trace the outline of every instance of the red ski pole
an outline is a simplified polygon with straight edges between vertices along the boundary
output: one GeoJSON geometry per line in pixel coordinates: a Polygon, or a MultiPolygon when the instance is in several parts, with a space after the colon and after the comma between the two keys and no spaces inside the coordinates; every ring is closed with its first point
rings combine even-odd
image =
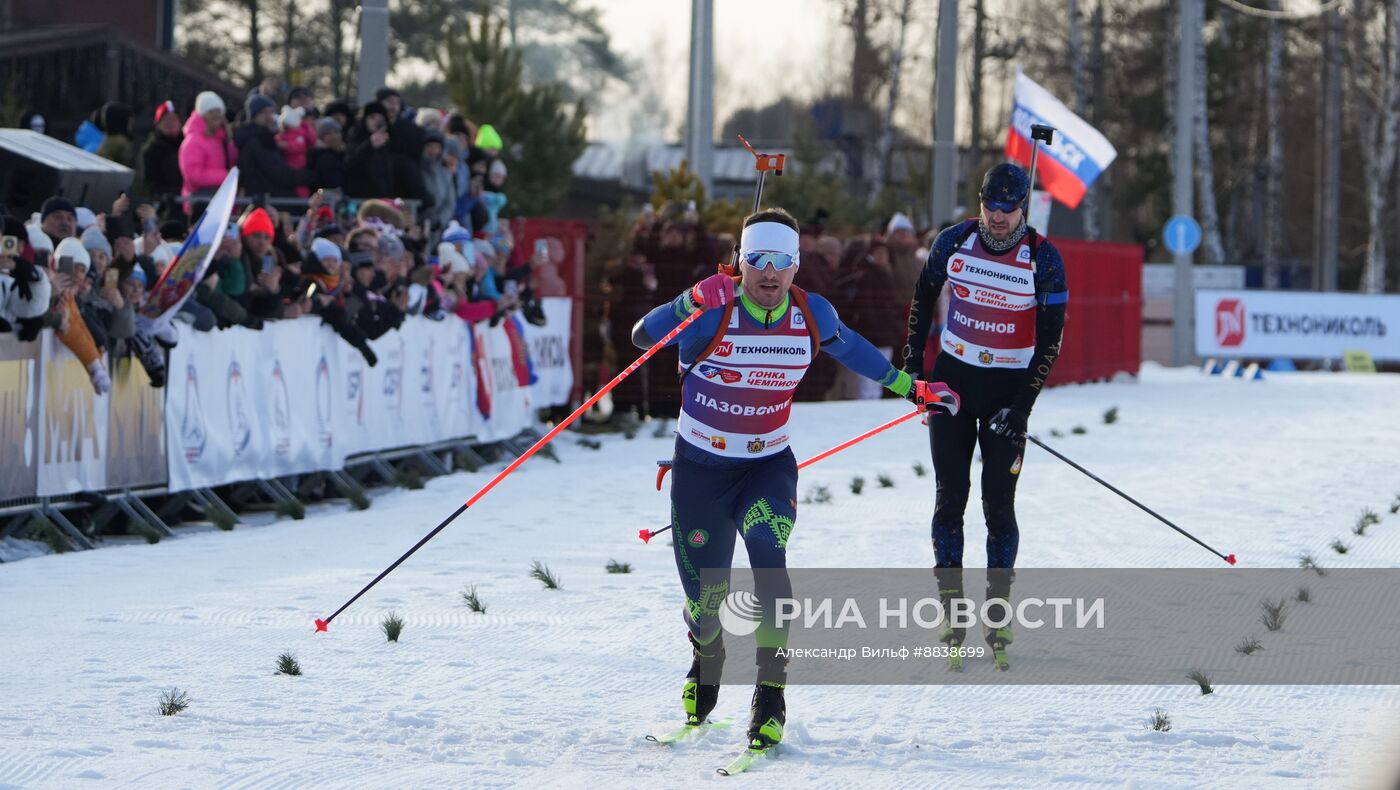
{"type": "Polygon", "coordinates": [[[918,409],[882,424],[799,463],[797,469],[801,469],[826,458],[875,435],[904,422],[921,414],[918,409]]]}
{"type": "Polygon", "coordinates": [[[326,631],[331,621],[406,560],[496,486],[595,404],[606,394],[702,315],[704,311],[697,311],[685,319],[674,329],[648,349],[630,365],[500,472],[456,510],[330,615],[323,619],[316,619],[315,624],[317,632],[326,631]]]}

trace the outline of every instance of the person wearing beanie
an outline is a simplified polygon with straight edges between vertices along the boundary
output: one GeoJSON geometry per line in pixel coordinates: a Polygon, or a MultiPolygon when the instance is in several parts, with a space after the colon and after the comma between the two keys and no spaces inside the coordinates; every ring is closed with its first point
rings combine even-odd
{"type": "Polygon", "coordinates": [[[105,135],[103,142],[96,152],[101,157],[125,166],[131,166],[134,162],[133,148],[129,130],[131,115],[131,107],[117,102],[108,102],[100,109],[105,135]]]}
{"type": "Polygon", "coordinates": [[[391,121],[397,118],[402,108],[402,98],[400,93],[396,89],[386,86],[382,86],[375,91],[375,101],[379,102],[384,105],[391,115],[391,121]]]}
{"type": "Polygon", "coordinates": [[[269,111],[275,116],[277,104],[272,100],[258,91],[249,95],[245,102],[244,109],[244,116],[245,122],[257,122],[269,127],[273,121],[266,117],[260,118],[263,113],[269,111]]]}
{"type": "Polygon", "coordinates": [[[188,235],[189,231],[188,223],[180,216],[175,216],[159,224],[158,233],[161,239],[168,242],[183,242],[188,235]]]}
{"type": "Polygon", "coordinates": [[[181,120],[172,101],[166,100],[158,106],[154,114],[155,124],[140,152],[140,174],[145,186],[145,193],[158,200],[179,194],[184,183],[179,163],[179,149],[184,137],[181,128],[181,120]]]}
{"type": "Polygon", "coordinates": [[[334,117],[323,117],[314,124],[316,140],[308,155],[308,167],[311,172],[311,189],[343,189],[345,179],[345,162],[346,146],[341,125],[334,117]]]}
{"type": "Polygon", "coordinates": [[[471,184],[472,175],[465,161],[465,151],[457,134],[445,136],[443,162],[452,178],[454,194],[453,219],[459,223],[470,223],[470,215],[471,205],[476,199],[472,193],[471,184]]]}
{"type": "Polygon", "coordinates": [[[77,206],[75,210],[75,235],[81,235],[82,231],[96,224],[96,215],[92,210],[84,206],[77,206]]]}
{"type": "Polygon", "coordinates": [[[135,306],[124,298],[119,288],[119,274],[111,268],[112,246],[100,229],[94,226],[85,230],[79,240],[89,259],[86,282],[77,294],[79,311],[100,348],[116,351],[119,344],[131,338],[135,331],[135,306]]]}
{"type": "Polygon", "coordinates": [[[225,105],[220,95],[206,90],[196,97],[195,110],[184,124],[184,138],[179,146],[179,165],[182,176],[181,195],[187,197],[196,193],[210,194],[221,184],[231,168],[237,164],[238,153],[233,141],[225,113],[225,105]]]}
{"type": "Polygon", "coordinates": [[[916,254],[918,243],[915,226],[908,216],[898,211],[888,222],[885,231],[885,239],[890,251],[896,287],[900,293],[910,293],[913,289],[925,260],[916,254]]]}
{"type": "Polygon", "coordinates": [[[314,107],[314,102],[313,97],[309,88],[305,86],[294,86],[288,92],[286,101],[289,106],[307,111],[308,116],[312,115],[311,111],[314,107]]]}
{"type": "Polygon", "coordinates": [[[277,119],[276,108],[270,99],[256,92],[246,102],[247,120],[234,131],[234,138],[238,151],[238,164],[240,172],[240,186],[244,193],[251,196],[273,195],[278,196],[291,196],[297,186],[303,186],[309,182],[309,173],[303,168],[291,167],[280,151],[276,137],[277,119]]]}
{"type": "Polygon", "coordinates": [[[18,128],[30,130],[42,135],[46,133],[46,120],[44,116],[32,110],[24,113],[21,117],[18,128]]]}
{"type": "Polygon", "coordinates": [[[240,235],[246,243],[249,236],[256,234],[262,234],[266,236],[269,244],[275,233],[274,226],[268,213],[263,208],[256,208],[245,217],[240,224],[240,235]]]}
{"type": "Polygon", "coordinates": [[[491,124],[482,124],[479,129],[474,144],[476,147],[481,149],[491,156],[497,155],[503,147],[503,141],[500,135],[491,124]]]}
{"type": "Polygon", "coordinates": [[[312,252],[323,267],[332,272],[343,258],[343,253],[338,245],[326,238],[319,237],[312,240],[312,252]]]}
{"type": "Polygon", "coordinates": [[[54,285],[55,301],[51,312],[57,319],[56,333],[61,342],[75,355],[87,371],[95,391],[104,395],[112,385],[100,352],[108,345],[101,324],[91,327],[79,308],[79,301],[89,289],[87,271],[91,263],[90,256],[77,238],[68,237],[61,240],[54,248],[53,257],[56,271],[54,285]]]}
{"type": "Polygon", "coordinates": [[[77,231],[77,210],[74,204],[67,199],[60,196],[54,196],[49,198],[42,204],[40,212],[40,227],[43,233],[49,237],[51,250],[61,240],[74,235],[77,231]]]}
{"type": "Polygon", "coordinates": [[[242,326],[254,329],[261,329],[263,325],[262,319],[250,314],[239,301],[245,295],[247,288],[247,269],[242,257],[243,248],[239,235],[240,229],[237,223],[230,222],[203,280],[196,285],[194,299],[211,313],[217,327],[221,329],[233,326],[242,326]]]}
{"type": "Polygon", "coordinates": [[[324,306],[320,297],[338,295],[342,281],[342,275],[348,275],[349,271],[344,265],[344,253],[338,245],[326,238],[316,238],[310,243],[309,252],[302,264],[300,284],[296,290],[303,295],[310,286],[315,285],[315,294],[318,298],[312,302],[313,308],[324,306]]]}
{"type": "MultiPolygon", "coordinates": [[[[964,511],[968,502],[974,450],[980,458],[980,492],[986,525],[986,568],[1005,570],[989,575],[983,608],[989,624],[1010,606],[1012,577],[1020,539],[1015,508],[1030,415],[1062,350],[1063,331],[1069,294],[1064,263],[1056,246],[1026,224],[1025,209],[1033,183],[1021,166],[1003,161],[985,172],[979,192],[979,214],[940,232],[914,286],[904,352],[904,370],[925,380],[946,382],[961,397],[961,413],[930,420],[931,453],[937,482],[931,528],[937,580],[946,616],[950,597],[971,597],[963,582],[964,511]],[[948,293],[947,322],[940,335],[930,336],[941,294],[948,293]],[[925,350],[931,337],[941,351],[926,372],[925,350]]],[[[1002,669],[1008,663],[1005,652],[1013,637],[1008,617],[1004,628],[985,627],[984,638],[1002,669]]],[[[956,647],[967,635],[963,630],[945,629],[939,639],[956,647]]]]}
{"type": "Polygon", "coordinates": [[[328,103],[321,114],[323,118],[333,119],[339,124],[343,134],[348,131],[355,121],[356,113],[354,106],[348,101],[338,99],[328,103]]]}
{"type": "Polygon", "coordinates": [[[444,117],[441,111],[435,108],[424,108],[419,111],[415,117],[415,121],[426,130],[444,132],[444,117]]]}
{"type": "Polygon", "coordinates": [[[454,219],[442,233],[442,241],[451,243],[457,251],[462,252],[467,244],[472,243],[472,236],[471,232],[456,221],[454,219]]]}
{"type": "Polygon", "coordinates": [[[507,168],[505,162],[499,158],[492,159],[488,167],[486,181],[484,185],[484,189],[489,192],[502,192],[507,174],[507,168]]]}
{"type": "Polygon", "coordinates": [[[106,270],[106,264],[111,261],[112,247],[102,230],[94,225],[86,229],[79,238],[83,247],[93,259],[93,268],[96,274],[100,275],[106,270]],[[98,253],[102,254],[99,259],[98,253]]]}
{"type": "Polygon", "coordinates": [[[477,133],[475,128],[461,113],[454,111],[447,116],[445,124],[445,133],[447,137],[457,140],[464,154],[472,145],[477,133]]]}
{"type": "Polygon", "coordinates": [[[60,267],[70,266],[76,288],[78,282],[86,279],[88,272],[91,267],[91,257],[79,238],[69,237],[60,241],[55,247],[54,258],[60,267]]]}
{"type": "MultiPolygon", "coordinates": [[[[360,351],[369,366],[377,365],[377,357],[369,345],[369,339],[356,320],[356,316],[370,297],[361,285],[359,298],[352,295],[355,285],[352,275],[356,264],[351,263],[339,245],[324,237],[319,237],[312,241],[310,256],[303,268],[303,283],[314,284],[316,289],[311,301],[311,311],[350,345],[360,351]]],[[[372,277],[374,270],[371,260],[364,270],[372,277]]],[[[356,260],[366,257],[363,253],[357,253],[356,260]]]]}
{"type": "MultiPolygon", "coordinates": [[[[249,90],[246,99],[251,99],[256,96],[265,98],[272,102],[274,107],[282,104],[281,97],[287,88],[280,78],[275,76],[267,76],[256,86],[249,90]]],[[[245,99],[245,113],[240,120],[247,120],[251,113],[247,113],[247,105],[245,99]]]]}
{"type": "Polygon", "coordinates": [[[452,179],[453,175],[446,167],[443,160],[444,139],[441,133],[433,128],[425,131],[423,151],[420,162],[425,189],[429,201],[421,210],[419,216],[432,222],[432,228],[442,228],[452,221],[455,209],[456,195],[452,179]]]}
{"type": "MultiPolygon", "coordinates": [[[[315,146],[314,130],[309,138],[304,132],[306,110],[286,104],[276,119],[279,130],[275,136],[276,142],[288,166],[294,169],[306,169],[310,150],[315,146]]],[[[297,197],[307,198],[311,193],[306,185],[300,185],[295,188],[294,193],[297,197]]]]}
{"type": "Polygon", "coordinates": [[[406,114],[402,98],[397,90],[387,87],[383,87],[376,91],[376,101],[384,108],[390,134],[390,148],[407,159],[400,163],[411,169],[411,173],[409,190],[421,199],[422,186],[421,181],[417,176],[419,171],[417,163],[422,151],[424,129],[418,125],[406,114]]]}
{"type": "Polygon", "coordinates": [[[243,267],[242,278],[247,284],[246,289],[237,300],[250,313],[265,320],[282,318],[281,293],[286,262],[281,252],[272,244],[275,231],[272,220],[265,210],[260,208],[252,211],[243,221],[240,228],[242,245],[241,263],[243,267]]]}
{"type": "Polygon", "coordinates": [[[360,116],[348,140],[348,148],[344,163],[344,189],[348,196],[360,198],[376,198],[394,195],[396,161],[392,150],[389,146],[390,137],[387,110],[377,101],[366,104],[361,110],[360,116]]]}
{"type": "Polygon", "coordinates": [[[34,250],[28,240],[29,232],[18,218],[5,215],[0,230],[0,237],[5,237],[6,243],[0,246],[0,331],[24,331],[24,325],[31,325],[36,336],[50,305],[51,285],[44,267],[35,265],[34,250]]]}

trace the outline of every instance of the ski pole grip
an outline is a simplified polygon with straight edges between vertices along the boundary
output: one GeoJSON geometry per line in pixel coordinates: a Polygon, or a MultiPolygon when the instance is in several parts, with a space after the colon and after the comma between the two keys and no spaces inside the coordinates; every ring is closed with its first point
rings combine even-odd
{"type": "Polygon", "coordinates": [[[915,381],[915,403],[921,413],[935,408],[942,408],[951,415],[956,415],[960,408],[960,398],[947,384],[940,382],[915,381]]]}

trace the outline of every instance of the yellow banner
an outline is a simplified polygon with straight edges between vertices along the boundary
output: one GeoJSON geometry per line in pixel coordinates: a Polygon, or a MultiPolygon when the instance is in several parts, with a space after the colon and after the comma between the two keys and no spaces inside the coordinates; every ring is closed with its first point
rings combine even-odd
{"type": "Polygon", "coordinates": [[[112,371],[112,389],[109,396],[108,439],[106,485],[110,488],[140,487],[165,484],[167,477],[166,450],[164,429],[163,398],[164,390],[151,387],[146,373],[133,357],[118,359],[112,371]]]}
{"type": "Polygon", "coordinates": [[[37,436],[35,411],[37,406],[37,372],[40,346],[36,342],[22,343],[11,334],[0,335],[0,502],[36,494],[37,478],[37,436]]]}

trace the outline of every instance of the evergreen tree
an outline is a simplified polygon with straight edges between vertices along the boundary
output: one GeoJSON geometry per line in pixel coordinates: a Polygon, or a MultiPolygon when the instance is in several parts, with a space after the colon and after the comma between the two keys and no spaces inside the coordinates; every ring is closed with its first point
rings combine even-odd
{"type": "Polygon", "coordinates": [[[463,25],[459,33],[451,36],[447,49],[446,81],[454,104],[475,122],[493,124],[507,144],[501,154],[509,170],[507,215],[537,215],[551,212],[565,198],[572,176],[572,165],[586,148],[586,105],[582,100],[569,104],[560,84],[525,85],[520,53],[508,45],[505,23],[495,21],[487,14],[463,25]]]}
{"type": "Polygon", "coordinates": [[[708,200],[703,183],[690,167],[687,160],[682,161],[679,167],[666,173],[652,172],[653,190],[650,199],[651,206],[660,214],[669,205],[686,205],[693,202],[706,230],[713,233],[728,233],[737,237],[741,230],[743,218],[749,213],[752,204],[742,199],[720,200],[708,200]]]}

